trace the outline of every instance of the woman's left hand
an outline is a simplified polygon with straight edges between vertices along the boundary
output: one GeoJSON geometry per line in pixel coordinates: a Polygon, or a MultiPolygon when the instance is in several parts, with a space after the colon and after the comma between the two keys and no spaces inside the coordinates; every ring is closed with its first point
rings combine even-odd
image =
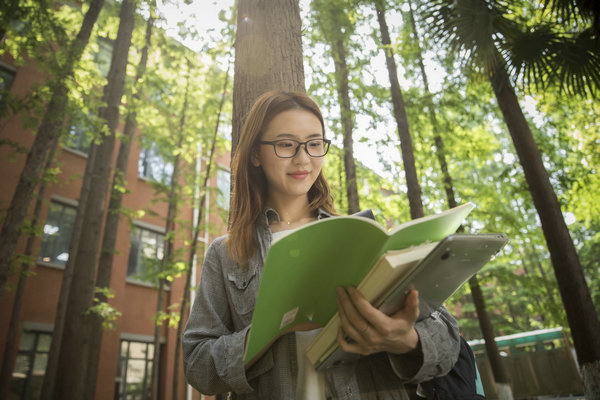
{"type": "Polygon", "coordinates": [[[338,310],[341,322],[337,337],[340,347],[346,352],[367,355],[384,351],[397,354],[403,354],[415,349],[420,341],[414,326],[419,314],[419,305],[418,292],[414,289],[407,295],[405,304],[402,309],[390,316],[386,315],[372,306],[366,298],[355,288],[350,287],[346,290],[338,286],[338,310]]]}

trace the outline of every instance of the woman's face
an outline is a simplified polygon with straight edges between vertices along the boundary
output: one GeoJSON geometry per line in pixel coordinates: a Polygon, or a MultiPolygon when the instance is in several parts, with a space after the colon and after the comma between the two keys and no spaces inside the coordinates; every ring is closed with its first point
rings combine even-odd
{"type": "MultiPolygon", "coordinates": [[[[270,200],[287,200],[300,196],[306,196],[321,171],[323,157],[313,157],[307,154],[305,146],[301,145],[296,155],[290,158],[281,158],[277,156],[273,145],[267,144],[260,144],[257,151],[252,158],[253,165],[261,167],[267,179],[269,196],[270,200]]],[[[312,113],[303,109],[293,109],[283,112],[274,117],[264,131],[260,141],[273,141],[283,139],[292,139],[303,142],[313,139],[323,139],[323,131],[319,119],[312,113]]],[[[284,150],[285,146],[297,145],[293,142],[279,143],[278,149],[284,150]]]]}

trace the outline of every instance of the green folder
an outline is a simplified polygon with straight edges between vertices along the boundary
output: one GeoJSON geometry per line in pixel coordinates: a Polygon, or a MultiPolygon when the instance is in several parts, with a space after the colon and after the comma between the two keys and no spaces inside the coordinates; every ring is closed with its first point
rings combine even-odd
{"type": "Polygon", "coordinates": [[[267,255],[263,270],[244,359],[246,367],[252,365],[275,340],[284,333],[297,330],[307,330],[325,326],[337,310],[337,298],[336,287],[357,286],[380,257],[389,250],[399,250],[427,242],[435,242],[456,231],[474,206],[471,202],[440,213],[409,221],[388,232],[380,224],[367,218],[350,216],[328,218],[308,224],[273,243],[267,255]]]}

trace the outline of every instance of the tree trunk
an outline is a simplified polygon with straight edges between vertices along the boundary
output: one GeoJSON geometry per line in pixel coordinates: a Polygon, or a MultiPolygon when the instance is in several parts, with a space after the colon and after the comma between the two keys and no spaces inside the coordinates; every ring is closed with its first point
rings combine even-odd
{"type": "Polygon", "coordinates": [[[229,63],[225,75],[225,79],[216,124],[213,135],[211,148],[207,162],[206,170],[204,180],[202,187],[203,193],[198,204],[199,209],[192,236],[192,241],[187,266],[186,280],[182,297],[176,339],[173,374],[172,399],[179,399],[178,392],[179,386],[178,382],[180,362],[179,364],[181,349],[181,339],[183,328],[183,322],[185,318],[188,305],[188,297],[190,292],[192,273],[192,269],[196,258],[198,238],[201,229],[205,203],[206,203],[206,194],[208,191],[208,186],[217,140],[221,114],[224,106],[229,78],[229,63]]]}
{"type": "MultiPolygon", "coordinates": [[[[133,100],[127,115],[116,163],[115,169],[103,235],[95,287],[108,289],[110,285],[114,252],[121,209],[121,205],[123,194],[117,187],[124,187],[131,145],[137,125],[137,103],[140,98],[140,93],[135,88],[145,73],[154,22],[151,11],[151,16],[148,21],[146,27],[145,45],[142,51],[133,85],[134,89],[133,100]]],[[[95,392],[101,344],[103,333],[103,319],[97,315],[92,315],[90,320],[91,326],[89,338],[90,355],[88,359],[88,366],[86,382],[87,398],[94,398],[95,392]]],[[[98,292],[95,296],[97,302],[108,302],[103,292],[98,292]]]]}
{"type": "Polygon", "coordinates": [[[91,315],[88,311],[93,304],[95,269],[105,208],[105,202],[111,170],[111,165],[115,139],[115,133],[119,119],[119,109],[123,92],[129,49],[133,30],[135,5],[133,0],[123,0],[120,12],[120,23],[103,100],[106,104],[106,108],[100,110],[99,115],[106,120],[107,132],[102,134],[102,143],[97,146],[96,153],[91,170],[91,183],[83,217],[83,228],[75,254],[75,265],[66,311],[56,382],[55,399],[80,399],[85,397],[86,389],[86,373],[90,354],[89,341],[91,315]]]}
{"type": "MultiPolygon", "coordinates": [[[[169,201],[167,214],[164,245],[165,248],[160,273],[162,273],[170,266],[173,255],[173,237],[175,229],[175,217],[177,212],[179,199],[178,190],[179,185],[180,153],[177,153],[174,159],[174,165],[171,180],[171,185],[168,200],[169,201]]],[[[162,320],[158,319],[154,328],[154,350],[152,368],[152,381],[151,400],[155,400],[159,399],[160,358],[160,332],[162,328],[162,320]]],[[[180,149],[183,142],[183,133],[185,125],[188,102],[191,67],[188,62],[187,80],[183,106],[182,107],[178,130],[179,134],[179,138],[177,148],[180,149]]],[[[163,309],[165,278],[161,276],[159,279],[157,298],[156,315],[159,316],[163,309]]]]}
{"type": "Polygon", "coordinates": [[[573,338],[579,364],[582,368],[584,380],[584,391],[587,398],[598,398],[600,389],[600,323],[594,307],[578,256],[561,211],[559,203],[543,164],[539,151],[503,65],[500,65],[494,72],[490,80],[500,108],[511,136],[528,184],[534,204],[538,213],[550,255],[573,338]]]}
{"type": "MultiPolygon", "coordinates": [[[[535,273],[530,273],[528,265],[530,263],[532,264],[536,262],[532,254],[529,254],[521,248],[519,251],[522,260],[522,264],[524,272],[524,276],[531,279],[536,277],[535,273]]],[[[539,315],[543,326],[546,326],[546,320],[543,304],[543,300],[536,294],[533,300],[534,300],[536,304],[541,315],[539,315]]],[[[544,283],[547,290],[547,282],[545,277],[543,277],[544,283]]]]}
{"type": "Polygon", "coordinates": [[[338,98],[340,103],[341,119],[343,131],[344,159],[344,163],[346,175],[346,194],[348,201],[348,214],[353,214],[360,211],[357,183],[355,161],[353,153],[353,139],[352,135],[353,127],[353,118],[351,108],[349,93],[349,74],[346,59],[346,51],[343,38],[338,38],[331,45],[335,68],[335,72],[337,84],[338,98]]]}
{"type": "Polygon", "coordinates": [[[91,185],[92,169],[97,148],[95,143],[92,141],[80,192],[69,249],[69,256],[64,269],[62,279],[57,306],[48,359],[41,392],[41,400],[52,400],[54,397],[54,393],[58,368],[67,309],[67,305],[76,262],[76,252],[83,227],[83,217],[91,185]]]}
{"type": "MultiPolygon", "coordinates": [[[[477,275],[474,275],[469,282],[473,302],[477,311],[477,317],[485,343],[492,343],[488,349],[486,344],[486,350],[492,371],[495,378],[499,394],[504,399],[512,399],[512,389],[507,378],[508,374],[504,365],[501,361],[495,341],[495,335],[486,306],[485,301],[478,283],[477,275]],[[497,381],[495,377],[499,377],[505,381],[497,381]]],[[[414,16],[411,0],[408,0],[409,12],[412,28],[413,37],[418,49],[418,55],[419,67],[422,73],[430,117],[433,128],[436,153],[442,174],[444,188],[449,208],[453,208],[457,206],[454,192],[453,181],[448,166],[444,144],[439,128],[435,108],[429,86],[428,79],[424,65],[419,37],[414,16]]]]}
{"type": "Polygon", "coordinates": [[[501,365],[501,368],[492,368],[493,373],[497,388],[498,394],[500,400],[508,400],[512,399],[512,392],[510,386],[510,381],[506,370],[503,366],[496,343],[492,324],[488,314],[485,308],[485,302],[476,274],[469,281],[472,296],[477,313],[481,331],[485,339],[485,346],[487,355],[491,365],[501,365]],[[486,339],[491,337],[491,341],[486,339]]]}
{"type": "MultiPolygon", "coordinates": [[[[92,170],[97,148],[96,144],[92,141],[89,152],[81,188],[71,240],[69,246],[69,256],[64,269],[61,283],[61,287],[57,304],[53,330],[47,364],[42,386],[41,395],[41,400],[52,400],[54,397],[54,393],[61,349],[62,339],[67,309],[67,302],[69,297],[71,285],[75,267],[76,252],[83,227],[83,216],[85,212],[85,206],[89,194],[91,183],[92,170]]],[[[89,13],[94,6],[90,6],[89,13]]]]}
{"type": "Polygon", "coordinates": [[[391,93],[394,115],[397,125],[406,180],[411,219],[419,218],[424,216],[423,207],[421,197],[421,189],[417,175],[413,147],[402,93],[397,76],[397,67],[394,58],[394,54],[391,48],[391,42],[388,27],[385,18],[385,11],[382,2],[376,1],[376,9],[382,40],[391,87],[391,93]]]}
{"type": "Polygon", "coordinates": [[[409,14],[411,22],[413,35],[418,51],[418,57],[419,67],[422,73],[425,92],[428,110],[433,129],[435,145],[436,149],[435,153],[439,163],[442,174],[444,188],[448,204],[450,208],[457,207],[456,203],[452,178],[449,172],[444,143],[440,131],[432,95],[429,87],[428,78],[424,65],[420,43],[420,38],[418,34],[412,6],[412,1],[409,0],[409,14]]]}
{"type": "Polygon", "coordinates": [[[67,51],[67,56],[64,64],[57,76],[53,78],[57,83],[54,87],[52,96],[27,157],[8,210],[0,234],[0,298],[2,294],[10,271],[11,262],[32,195],[40,174],[46,152],[53,140],[58,137],[63,123],[66,105],[68,100],[68,80],[72,77],[75,64],[80,58],[88,42],[93,28],[104,3],[104,0],[93,0],[85,16],[79,32],[67,51]]]}
{"type": "Polygon", "coordinates": [[[234,85],[233,90],[232,157],[235,152],[242,126],[246,116],[257,97],[268,90],[280,90],[305,92],[305,86],[302,53],[302,38],[300,14],[298,0],[282,0],[274,2],[267,0],[239,0],[237,12],[237,27],[235,43],[234,85]]]}
{"type": "MultiPolygon", "coordinates": [[[[16,338],[18,330],[22,304],[30,263],[25,261],[21,266],[17,287],[13,304],[13,308],[9,325],[0,374],[0,399],[8,398],[13,369],[13,358],[15,354],[16,346],[16,338]]],[[[44,196],[46,188],[46,180],[42,179],[38,192],[30,225],[31,231],[27,239],[24,256],[33,256],[33,247],[36,236],[34,230],[37,226],[41,209],[44,202],[44,196]]],[[[54,161],[55,152],[58,145],[58,138],[55,138],[52,144],[44,166],[43,171],[48,171],[54,161]]]]}
{"type": "Polygon", "coordinates": [[[547,294],[550,301],[550,302],[554,305],[558,304],[552,292],[552,288],[550,286],[547,276],[546,272],[542,264],[537,257],[534,260],[534,253],[535,249],[533,249],[531,258],[533,263],[535,264],[540,273],[542,277],[547,294]]]}
{"type": "MultiPolygon", "coordinates": [[[[172,257],[173,245],[173,241],[172,236],[174,232],[174,217],[177,211],[177,193],[176,195],[180,155],[178,154],[175,158],[173,171],[171,179],[171,188],[169,198],[164,245],[165,249],[158,280],[156,314],[157,318],[163,310],[164,302],[165,277],[160,276],[170,265],[172,257]]],[[[157,319],[155,323],[153,339],[154,349],[152,367],[152,375],[151,400],[155,400],[159,399],[160,360],[160,335],[163,324],[162,319],[157,319]]]]}

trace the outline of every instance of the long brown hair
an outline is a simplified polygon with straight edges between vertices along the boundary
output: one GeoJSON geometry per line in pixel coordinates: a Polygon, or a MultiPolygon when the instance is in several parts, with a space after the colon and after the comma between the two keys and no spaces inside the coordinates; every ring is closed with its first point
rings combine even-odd
{"type": "MultiPolygon", "coordinates": [[[[255,102],[247,116],[241,132],[239,142],[232,161],[232,174],[233,182],[230,215],[229,233],[227,243],[232,258],[241,265],[245,267],[258,248],[258,244],[255,232],[255,223],[264,209],[267,198],[267,181],[262,168],[253,166],[251,162],[251,157],[264,130],[275,116],[285,111],[293,109],[303,109],[312,113],[319,119],[324,133],[325,129],[322,115],[317,104],[304,93],[296,92],[269,91],[261,95],[255,102]]],[[[309,207],[313,210],[321,208],[330,213],[335,213],[334,203],[327,183],[321,171],[308,193],[309,207]]]]}

